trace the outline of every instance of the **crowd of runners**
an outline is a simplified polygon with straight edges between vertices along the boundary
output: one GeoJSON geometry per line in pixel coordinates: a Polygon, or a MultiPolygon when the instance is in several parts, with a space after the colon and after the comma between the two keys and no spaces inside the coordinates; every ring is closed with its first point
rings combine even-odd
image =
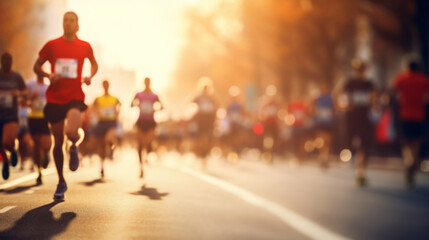
{"type": "Polygon", "coordinates": [[[65,148],[68,152],[67,157],[70,171],[76,171],[79,166],[81,155],[92,151],[100,157],[100,177],[105,177],[104,160],[113,158],[113,153],[120,140],[122,130],[118,119],[122,103],[139,109],[139,116],[135,124],[135,138],[140,166],[138,174],[142,179],[149,153],[157,150],[161,146],[179,151],[192,151],[201,159],[204,166],[215,145],[229,162],[236,162],[245,149],[258,148],[262,159],[272,164],[275,155],[291,153],[301,162],[307,159],[315,158],[324,169],[338,158],[337,147],[350,149],[356,168],[355,182],[361,187],[367,184],[366,170],[368,163],[368,155],[376,139],[380,142],[392,140],[394,131],[400,143],[405,173],[405,184],[409,187],[414,186],[416,173],[419,168],[423,139],[427,130],[426,106],[428,102],[429,79],[420,72],[417,62],[410,61],[406,70],[398,74],[389,91],[381,92],[366,75],[368,67],[364,62],[357,60],[352,61],[353,74],[339,86],[335,87],[320,82],[315,93],[307,96],[294,94],[285,102],[279,97],[275,86],[270,85],[251,109],[245,104],[239,87],[233,85],[223,97],[231,98],[223,107],[216,98],[209,80],[202,82],[199,91],[187,105],[194,106],[195,112],[191,118],[157,123],[154,116],[156,111],[162,111],[165,107],[156,93],[151,90],[151,78],[144,78],[144,89],[136,93],[131,103],[123,103],[109,92],[110,80],[101,81],[104,94],[96,98],[92,104],[86,104],[82,84],[90,85],[98,69],[91,45],[77,37],[79,27],[77,13],[65,12],[63,20],[64,35],[48,42],[43,46],[34,65],[35,80],[25,82],[19,73],[12,71],[12,55],[6,52],[1,54],[0,87],[0,146],[3,178],[8,180],[11,166],[16,167],[19,159],[31,158],[34,162],[32,166],[38,171],[37,184],[43,184],[42,168],[47,168],[52,158],[59,178],[53,199],[63,200],[68,187],[63,173],[65,148]],[[82,70],[85,58],[89,60],[91,67],[90,75],[82,78],[82,70]],[[50,62],[51,68],[48,73],[43,69],[44,62],[50,62]]]}

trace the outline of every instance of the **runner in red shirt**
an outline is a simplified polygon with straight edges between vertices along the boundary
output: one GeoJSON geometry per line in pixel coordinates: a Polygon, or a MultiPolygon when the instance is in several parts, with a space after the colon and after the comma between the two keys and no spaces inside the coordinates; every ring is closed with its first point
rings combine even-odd
{"type": "Polygon", "coordinates": [[[394,89],[398,93],[399,99],[400,132],[402,149],[406,169],[405,176],[406,185],[411,188],[414,184],[414,176],[420,162],[419,153],[422,142],[422,136],[425,118],[425,105],[429,89],[429,82],[428,78],[419,72],[418,64],[414,62],[410,62],[407,71],[399,74],[394,81],[394,89]]]}
{"type": "Polygon", "coordinates": [[[98,69],[98,65],[94,57],[90,44],[79,39],[76,34],[79,29],[77,13],[72,12],[65,12],[63,19],[63,24],[64,34],[62,37],[49,41],[41,50],[34,66],[34,72],[50,79],[50,84],[46,93],[47,103],[44,109],[44,114],[46,119],[50,124],[51,130],[54,137],[54,148],[53,153],[59,178],[57,189],[54,195],[54,199],[63,200],[67,185],[64,178],[63,171],[63,164],[64,158],[62,150],[64,139],[64,131],[72,144],[69,151],[70,155],[69,167],[73,172],[77,169],[79,164],[78,151],[76,144],[80,137],[78,131],[81,125],[81,114],[87,107],[84,103],[84,94],[81,87],[83,82],[89,85],[93,76],[95,75],[98,69]],[[82,78],[82,69],[85,57],[89,59],[91,63],[91,76],[82,78]],[[47,60],[51,65],[51,73],[49,74],[42,70],[42,66],[47,60]]]}

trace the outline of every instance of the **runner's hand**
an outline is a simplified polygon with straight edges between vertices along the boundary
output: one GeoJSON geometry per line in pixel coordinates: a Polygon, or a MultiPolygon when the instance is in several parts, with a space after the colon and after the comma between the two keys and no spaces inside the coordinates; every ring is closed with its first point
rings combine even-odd
{"type": "Polygon", "coordinates": [[[54,74],[50,74],[49,77],[49,79],[52,85],[53,84],[54,84],[58,82],[60,78],[60,75],[58,74],[52,73],[54,74]]]}
{"type": "Polygon", "coordinates": [[[91,83],[91,78],[89,77],[85,77],[84,76],[83,81],[86,85],[90,85],[91,83]]]}

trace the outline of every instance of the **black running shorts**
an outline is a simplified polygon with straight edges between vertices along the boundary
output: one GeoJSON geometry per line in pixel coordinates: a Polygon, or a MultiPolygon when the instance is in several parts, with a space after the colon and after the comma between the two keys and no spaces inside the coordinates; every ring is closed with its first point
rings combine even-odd
{"type": "Polygon", "coordinates": [[[44,108],[44,114],[45,118],[48,122],[52,124],[57,123],[64,120],[66,117],[67,113],[70,109],[75,108],[81,111],[81,112],[86,110],[87,109],[87,105],[82,101],[78,100],[73,100],[66,104],[61,104],[47,103],[45,107],[44,108]]]}
{"type": "Polygon", "coordinates": [[[156,125],[156,123],[155,121],[147,120],[138,120],[136,123],[136,125],[140,131],[145,132],[155,129],[156,125]]]}
{"type": "Polygon", "coordinates": [[[115,129],[117,125],[116,121],[114,120],[112,121],[99,121],[96,127],[95,128],[94,127],[93,134],[98,137],[102,137],[106,135],[107,132],[111,129],[115,129]]]}
{"type": "Polygon", "coordinates": [[[422,122],[402,121],[400,125],[401,127],[401,134],[403,139],[404,137],[404,140],[418,140],[422,138],[423,136],[423,126],[424,126],[422,122]]]}
{"type": "Polygon", "coordinates": [[[50,133],[50,131],[47,120],[44,118],[29,118],[28,121],[29,130],[31,135],[49,135],[50,133]]]}

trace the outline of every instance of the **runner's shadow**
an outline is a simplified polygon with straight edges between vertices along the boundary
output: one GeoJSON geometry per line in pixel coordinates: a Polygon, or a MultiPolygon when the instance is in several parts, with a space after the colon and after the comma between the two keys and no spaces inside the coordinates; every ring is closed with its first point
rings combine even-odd
{"type": "Polygon", "coordinates": [[[424,208],[428,208],[429,196],[429,188],[427,187],[419,186],[414,189],[408,190],[402,190],[380,189],[373,189],[369,188],[365,191],[369,192],[387,197],[391,199],[395,199],[404,203],[411,204],[415,206],[420,206],[424,208]]]}
{"type": "Polygon", "coordinates": [[[50,209],[60,202],[56,201],[33,209],[26,213],[17,221],[13,227],[4,231],[0,232],[0,239],[40,239],[44,240],[50,239],[56,235],[64,231],[70,223],[77,215],[73,212],[68,212],[62,213],[60,218],[55,219],[52,212],[50,209]]]}
{"type": "Polygon", "coordinates": [[[146,196],[152,200],[162,200],[162,198],[170,194],[168,193],[159,193],[157,189],[155,188],[147,188],[146,185],[143,185],[140,191],[132,193],[130,194],[137,195],[142,195],[146,196]]]}
{"type": "Polygon", "coordinates": [[[106,181],[100,178],[101,179],[95,179],[91,181],[85,182],[80,183],[82,184],[89,187],[96,185],[94,184],[105,183],[106,181]]]}
{"type": "Polygon", "coordinates": [[[32,188],[35,187],[42,185],[40,184],[35,183],[30,185],[17,187],[13,189],[7,190],[0,190],[0,193],[4,193],[11,194],[20,193],[27,190],[32,188]]]}

